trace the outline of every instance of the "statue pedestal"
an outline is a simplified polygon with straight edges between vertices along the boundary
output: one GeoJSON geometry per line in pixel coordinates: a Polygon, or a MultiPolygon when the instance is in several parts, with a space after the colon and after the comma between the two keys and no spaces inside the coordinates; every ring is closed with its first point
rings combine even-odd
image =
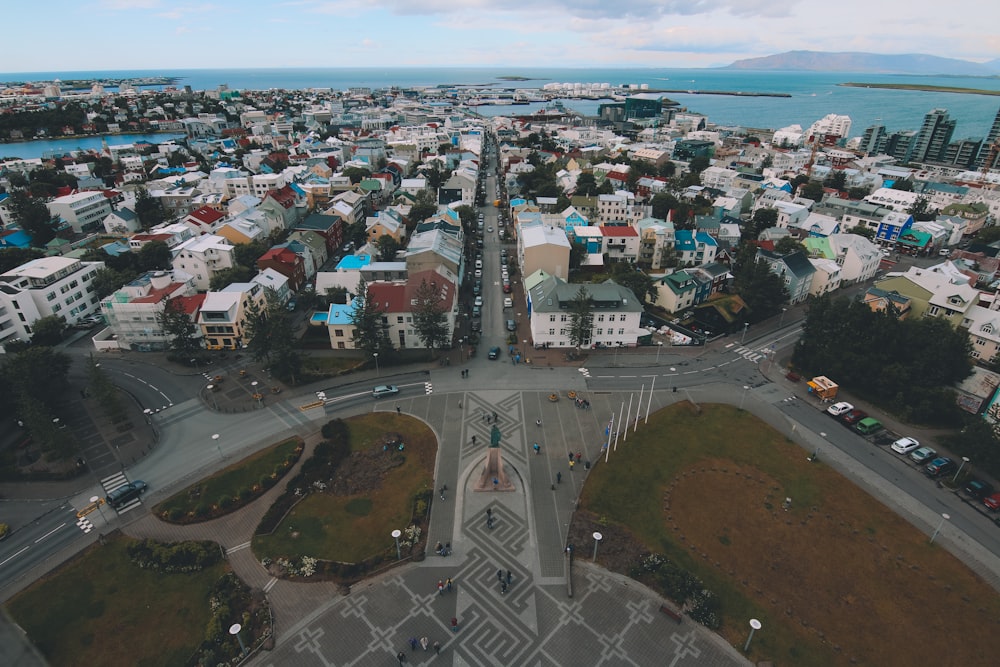
{"type": "Polygon", "coordinates": [[[513,484],[508,478],[505,473],[501,455],[501,451],[499,447],[489,447],[485,464],[481,475],[479,479],[473,487],[473,491],[481,492],[486,491],[512,492],[516,489],[513,484]]]}

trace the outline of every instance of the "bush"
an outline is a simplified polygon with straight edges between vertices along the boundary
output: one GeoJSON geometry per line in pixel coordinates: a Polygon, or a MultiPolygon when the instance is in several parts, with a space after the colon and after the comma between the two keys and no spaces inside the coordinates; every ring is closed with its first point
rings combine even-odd
{"type": "Polygon", "coordinates": [[[209,541],[170,543],[163,543],[148,539],[130,542],[126,548],[130,560],[141,568],[165,572],[191,572],[198,571],[215,564],[221,560],[221,554],[217,544],[209,541]]]}

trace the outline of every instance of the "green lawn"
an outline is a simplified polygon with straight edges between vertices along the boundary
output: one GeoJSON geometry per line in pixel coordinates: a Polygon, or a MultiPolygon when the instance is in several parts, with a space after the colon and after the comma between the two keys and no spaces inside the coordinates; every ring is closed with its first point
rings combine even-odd
{"type": "Polygon", "coordinates": [[[280,480],[290,467],[287,462],[298,458],[296,450],[303,445],[300,438],[290,438],[237,462],[223,470],[186,488],[157,505],[153,512],[164,519],[185,523],[212,519],[232,512],[250,502],[280,480]]]}
{"type": "Polygon", "coordinates": [[[350,429],[352,451],[363,451],[375,447],[378,439],[386,433],[399,433],[405,436],[405,464],[388,471],[378,487],[366,493],[340,497],[329,493],[314,493],[298,504],[272,534],[254,536],[253,549],[258,558],[304,556],[350,563],[359,562],[388,548],[392,543],[387,537],[393,529],[404,529],[409,525],[414,497],[418,492],[433,488],[433,473],[437,444],[433,433],[424,423],[405,415],[382,412],[345,419],[350,429]]]}
{"type": "Polygon", "coordinates": [[[53,574],[39,581],[8,603],[9,612],[51,664],[61,666],[125,665],[147,667],[183,665],[202,642],[210,615],[208,593],[228,567],[223,563],[192,574],[163,574],[138,568],[131,563],[125,551],[127,539],[113,539],[103,546],[95,546],[53,574]]]}
{"type": "Polygon", "coordinates": [[[632,560],[655,551],[697,575],[722,602],[722,634],[735,646],[743,646],[749,617],[761,619],[764,630],[756,634],[749,658],[784,664],[816,665],[867,664],[988,664],[1000,650],[1000,596],[947,551],[826,465],[807,461],[808,453],[747,412],[729,406],[705,405],[699,413],[685,402],[651,415],[649,423],[592,470],[581,495],[581,515],[593,516],[593,526],[573,526],[582,541],[594,529],[603,530],[607,543],[639,541],[632,560]],[[961,636],[970,627],[978,627],[974,642],[939,642],[932,638],[961,636]],[[781,507],[786,496],[794,500],[787,511],[781,507]],[[915,635],[914,622],[927,621],[915,635]]]}

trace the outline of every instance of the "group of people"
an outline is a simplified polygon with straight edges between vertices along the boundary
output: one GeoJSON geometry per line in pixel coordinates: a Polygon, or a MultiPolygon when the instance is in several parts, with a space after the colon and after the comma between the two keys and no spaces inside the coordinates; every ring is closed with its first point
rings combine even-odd
{"type": "Polygon", "coordinates": [[[512,583],[512,572],[508,569],[505,577],[503,571],[498,569],[497,574],[500,585],[500,591],[503,596],[505,594],[512,583]]]}
{"type": "Polygon", "coordinates": [[[439,540],[435,547],[435,553],[441,556],[449,556],[452,550],[451,547],[450,542],[443,544],[439,540]]]}

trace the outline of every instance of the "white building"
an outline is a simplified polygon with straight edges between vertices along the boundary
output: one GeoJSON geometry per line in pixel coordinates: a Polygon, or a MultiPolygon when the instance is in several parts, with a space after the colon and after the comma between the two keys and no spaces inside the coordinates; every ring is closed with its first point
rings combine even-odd
{"type": "Polygon", "coordinates": [[[172,272],[159,271],[143,274],[104,299],[101,303],[101,310],[118,348],[141,351],[165,350],[172,336],[163,330],[162,315],[166,302],[176,297],[194,295],[195,288],[190,275],[176,269],[172,272]]]}
{"type": "Polygon", "coordinates": [[[233,268],[235,247],[226,238],[212,234],[207,234],[189,239],[173,249],[174,256],[173,267],[191,275],[195,288],[200,291],[208,291],[211,277],[221,270],[233,268]]]}
{"type": "Polygon", "coordinates": [[[643,308],[640,302],[631,291],[609,280],[599,284],[571,284],[542,272],[537,272],[525,278],[525,287],[531,315],[530,320],[532,338],[535,345],[545,344],[555,347],[572,347],[570,332],[572,324],[568,305],[576,298],[581,286],[593,301],[593,320],[591,330],[582,342],[582,348],[599,347],[635,347],[639,337],[647,333],[640,325],[643,308]]]}
{"type": "Polygon", "coordinates": [[[31,328],[36,320],[53,315],[63,316],[71,326],[83,317],[97,312],[99,299],[94,292],[92,284],[95,274],[104,267],[104,262],[85,262],[75,259],[60,256],[35,259],[0,275],[0,345],[14,339],[27,340],[32,334],[31,328]]]}
{"type": "Polygon", "coordinates": [[[101,228],[103,222],[112,211],[111,204],[102,191],[86,191],[58,197],[47,204],[48,209],[53,216],[57,216],[68,223],[76,233],[90,232],[101,228]]]}

